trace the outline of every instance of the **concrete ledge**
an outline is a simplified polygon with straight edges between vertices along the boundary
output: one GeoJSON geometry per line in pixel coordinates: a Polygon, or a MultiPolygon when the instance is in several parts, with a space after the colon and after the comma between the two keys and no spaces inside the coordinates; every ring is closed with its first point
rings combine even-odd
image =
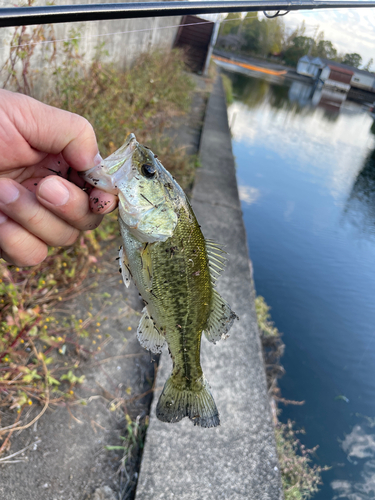
{"type": "MultiPolygon", "coordinates": [[[[176,424],[166,424],[156,420],[155,409],[160,391],[155,393],[136,495],[137,500],[163,499],[194,500],[282,500],[283,496],[275,444],[274,432],[267,392],[265,375],[255,313],[254,300],[255,295],[244,227],[238,195],[224,93],[220,77],[216,82],[208,104],[201,143],[200,154],[203,167],[198,172],[193,195],[193,207],[206,237],[214,239],[224,245],[229,257],[228,265],[218,284],[219,291],[241,318],[233,327],[230,338],[215,345],[202,340],[202,366],[210,385],[220,413],[221,426],[213,429],[195,428],[187,418],[176,424]]],[[[165,351],[162,356],[156,385],[161,389],[172,367],[168,355],[165,351]]]]}

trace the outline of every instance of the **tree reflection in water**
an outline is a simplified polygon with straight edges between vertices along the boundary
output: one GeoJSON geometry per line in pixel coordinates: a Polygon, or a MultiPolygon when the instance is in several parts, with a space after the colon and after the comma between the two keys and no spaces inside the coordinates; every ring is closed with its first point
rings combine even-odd
{"type": "Polygon", "coordinates": [[[344,210],[344,213],[348,220],[363,233],[368,234],[375,235],[375,149],[368,154],[365,160],[363,168],[358,174],[356,179],[353,185],[344,210]]]}

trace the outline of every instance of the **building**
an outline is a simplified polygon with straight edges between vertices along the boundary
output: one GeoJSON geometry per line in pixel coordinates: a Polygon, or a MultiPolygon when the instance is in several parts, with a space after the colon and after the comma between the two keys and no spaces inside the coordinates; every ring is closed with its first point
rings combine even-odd
{"type": "Polygon", "coordinates": [[[322,68],[320,58],[316,58],[306,55],[299,59],[297,66],[297,73],[314,78],[314,79],[318,78],[320,72],[322,68]]]}
{"type": "Polygon", "coordinates": [[[206,74],[207,72],[213,49],[217,38],[219,27],[219,21],[221,14],[203,14],[198,16],[188,15],[183,17],[175,39],[174,46],[182,48],[185,52],[187,64],[193,72],[206,74]]]}
{"type": "Polygon", "coordinates": [[[319,81],[323,83],[324,87],[328,88],[335,92],[346,94],[348,93],[351,87],[351,83],[354,73],[353,71],[336,65],[331,63],[323,67],[319,77],[319,81]]]}
{"type": "Polygon", "coordinates": [[[375,93],[375,74],[373,73],[323,58],[318,57],[314,58],[306,55],[300,58],[297,67],[297,73],[309,76],[315,80],[320,80],[325,85],[332,87],[336,86],[338,90],[347,92],[351,89],[358,89],[368,92],[375,93]]]}

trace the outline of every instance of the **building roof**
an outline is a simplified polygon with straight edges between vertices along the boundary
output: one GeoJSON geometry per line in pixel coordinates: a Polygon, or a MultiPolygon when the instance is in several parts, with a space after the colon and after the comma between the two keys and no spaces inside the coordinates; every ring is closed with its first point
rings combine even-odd
{"type": "Polygon", "coordinates": [[[333,70],[332,66],[336,67],[337,68],[341,68],[342,70],[346,70],[351,71],[354,73],[375,77],[375,74],[368,71],[359,69],[348,65],[344,64],[331,60],[319,57],[318,57],[313,60],[320,61],[323,66],[326,65],[330,66],[333,70]]]}
{"type": "Polygon", "coordinates": [[[328,66],[331,70],[348,75],[352,76],[354,73],[354,71],[345,67],[342,67],[338,66],[335,64],[330,63],[328,66]]]}
{"type": "Polygon", "coordinates": [[[313,58],[312,57],[308,55],[306,55],[302,56],[299,60],[300,61],[307,62],[311,62],[313,58]]]}

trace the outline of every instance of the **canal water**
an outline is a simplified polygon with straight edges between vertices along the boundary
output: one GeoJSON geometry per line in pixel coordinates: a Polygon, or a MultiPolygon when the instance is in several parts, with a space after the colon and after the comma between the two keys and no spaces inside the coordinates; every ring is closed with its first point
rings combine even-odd
{"type": "Polygon", "coordinates": [[[244,74],[227,72],[232,81],[235,99],[228,109],[241,200],[257,294],[262,295],[271,307],[272,320],[282,333],[286,348],[282,363],[287,373],[279,382],[283,398],[305,402],[303,406],[281,405],[281,421],[292,420],[307,433],[300,438],[308,448],[320,445],[314,456],[315,463],[332,467],[322,475],[324,483],[314,500],[359,500],[375,498],[375,166],[375,140],[373,120],[363,108],[349,101],[341,102],[337,96],[315,92],[309,85],[275,79],[271,81],[244,74]]]}

